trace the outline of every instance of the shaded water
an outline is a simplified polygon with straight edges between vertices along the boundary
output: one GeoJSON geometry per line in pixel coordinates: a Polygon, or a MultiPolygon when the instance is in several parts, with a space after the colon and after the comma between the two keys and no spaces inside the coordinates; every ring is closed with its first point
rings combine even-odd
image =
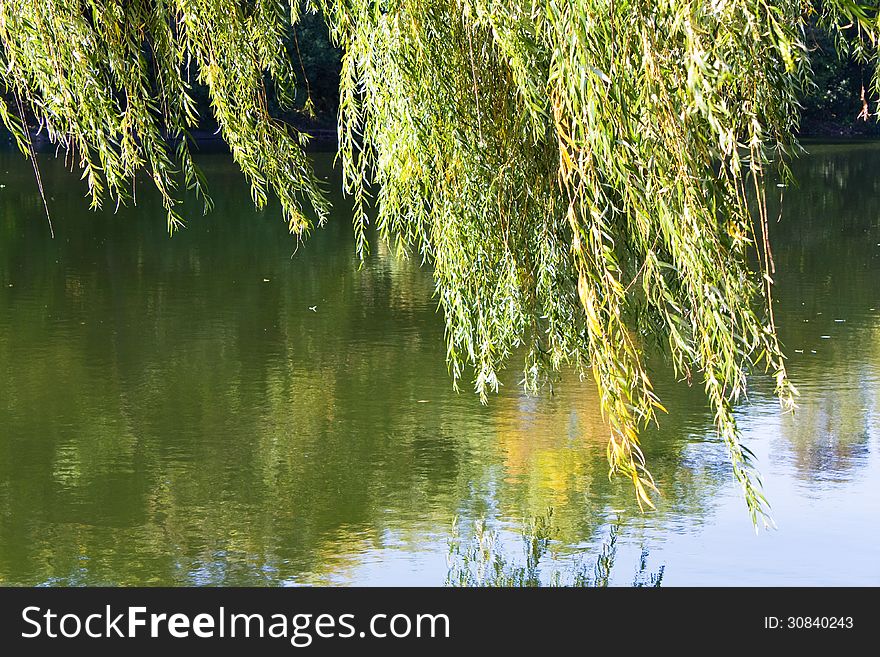
{"type": "Polygon", "coordinates": [[[801,187],[786,190],[784,220],[772,226],[777,273],[778,320],[801,397],[796,417],[780,416],[766,381],[757,379],[739,414],[748,444],[757,455],[778,530],[754,534],[700,391],[674,382],[664,370],[656,372],[657,390],[671,413],[645,440],[645,455],[664,494],[656,511],[641,514],[625,481],[608,481],[603,430],[592,385],[567,374],[551,396],[528,397],[519,390],[515,370],[486,408],[470,392],[453,393],[446,368],[442,318],[437,314],[429,272],[393,258],[380,244],[359,271],[343,201],[330,223],[297,251],[276,211],[254,212],[241,177],[222,154],[202,158],[217,207],[204,218],[193,204],[188,228],[169,239],[157,201],[142,184],[138,208],[90,213],[80,182],[53,159],[41,163],[57,238],[51,240],[28,162],[14,153],[0,155],[0,584],[443,584],[452,517],[489,519],[516,550],[520,519],[554,508],[559,563],[594,552],[618,516],[621,524],[618,583],[629,583],[642,543],[651,551],[651,563],[666,564],[665,584],[880,584],[875,545],[880,537],[880,179],[880,146],[815,147],[794,166],[801,187]]]}

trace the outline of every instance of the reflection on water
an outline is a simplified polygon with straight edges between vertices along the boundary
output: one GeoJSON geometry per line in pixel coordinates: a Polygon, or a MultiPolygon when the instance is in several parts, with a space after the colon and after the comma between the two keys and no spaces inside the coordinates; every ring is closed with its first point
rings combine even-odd
{"type": "MultiPolygon", "coordinates": [[[[362,270],[354,258],[344,201],[336,198],[337,216],[297,251],[276,211],[254,212],[241,177],[223,155],[203,157],[217,208],[204,218],[193,203],[188,229],[169,239],[162,210],[144,184],[137,209],[90,213],[79,181],[51,159],[42,163],[57,239],[51,241],[28,164],[14,153],[0,153],[0,367],[0,583],[147,584],[443,584],[453,516],[467,524],[483,516],[514,542],[522,520],[553,507],[560,559],[577,559],[600,546],[620,514],[620,563],[636,563],[643,542],[666,568],[664,584],[880,584],[873,552],[880,512],[877,408],[880,359],[880,301],[875,283],[880,269],[880,190],[873,174],[880,162],[880,148],[818,148],[795,165],[801,188],[786,190],[783,221],[774,226],[779,321],[794,378],[802,393],[797,416],[781,416],[761,379],[740,412],[747,439],[758,457],[779,530],[754,536],[699,390],[675,383],[657,360],[657,389],[671,413],[645,437],[645,453],[664,495],[655,512],[639,513],[629,484],[607,478],[603,427],[591,383],[568,376],[539,398],[523,395],[512,371],[487,408],[469,393],[454,394],[445,366],[443,332],[429,273],[376,245],[362,270]]],[[[318,162],[330,178],[329,159],[318,162]]]]}
{"type": "Polygon", "coordinates": [[[786,320],[783,334],[791,360],[793,376],[798,378],[804,399],[798,416],[785,418],[781,431],[787,445],[779,452],[789,459],[805,490],[821,495],[824,487],[813,485],[817,480],[843,483],[849,481],[868,463],[875,433],[880,361],[880,329],[877,281],[880,268],[880,185],[872,172],[880,161],[876,147],[850,149],[814,147],[815,154],[799,162],[800,187],[787,192],[785,220],[779,224],[780,306],[786,320]]]}

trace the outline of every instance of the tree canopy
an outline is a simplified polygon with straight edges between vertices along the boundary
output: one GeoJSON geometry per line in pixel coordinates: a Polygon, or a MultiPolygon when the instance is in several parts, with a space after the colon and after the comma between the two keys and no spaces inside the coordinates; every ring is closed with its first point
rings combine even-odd
{"type": "Polygon", "coordinates": [[[484,398],[499,386],[496,373],[516,350],[525,350],[524,385],[535,390],[549,374],[566,366],[595,379],[609,426],[608,456],[612,470],[632,479],[640,502],[650,504],[653,482],[639,448],[639,432],[662,411],[644,356],[650,344],[663,347],[680,377],[702,384],[754,521],[766,510],[747,447],[742,444],[733,411],[755,367],[770,372],[783,407],[791,408],[794,396],[774,323],[771,288],[774,265],[769,243],[765,180],[771,169],[787,175],[785,161],[794,151],[800,99],[814,78],[804,29],[817,20],[841,37],[851,24],[859,31],[856,56],[866,58],[873,41],[876,7],[845,0],[811,3],[800,0],[140,0],[1,0],[0,5],[0,116],[23,152],[34,155],[25,118],[29,112],[81,170],[94,204],[134,200],[135,173],[146,170],[162,196],[170,230],[178,225],[183,187],[193,189],[211,206],[187,136],[199,120],[192,90],[197,83],[207,89],[211,110],[260,207],[275,195],[292,233],[302,236],[328,216],[328,201],[304,150],[307,136],[271,112],[268,97],[293,107],[301,54],[292,30],[305,14],[321,12],[342,55],[339,89],[338,146],[346,190],[355,197],[354,223],[359,251],[368,249],[365,226],[374,220],[382,238],[432,265],[447,328],[449,368],[456,383],[473,371],[474,388],[484,398]]]}

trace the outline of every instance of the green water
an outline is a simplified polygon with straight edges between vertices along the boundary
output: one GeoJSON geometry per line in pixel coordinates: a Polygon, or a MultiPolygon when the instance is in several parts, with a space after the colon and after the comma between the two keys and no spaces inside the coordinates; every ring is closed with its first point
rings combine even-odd
{"type": "MultiPolygon", "coordinates": [[[[794,166],[801,187],[786,190],[782,221],[771,226],[777,269],[778,321],[801,399],[796,417],[780,416],[766,381],[759,378],[739,412],[747,443],[756,452],[778,530],[754,534],[699,390],[677,383],[657,364],[657,390],[671,414],[645,438],[645,452],[663,494],[656,511],[639,513],[629,484],[608,480],[602,426],[592,385],[566,374],[550,394],[530,398],[519,390],[516,362],[487,408],[471,392],[453,393],[445,365],[443,319],[437,314],[430,273],[376,245],[362,270],[357,266],[345,203],[337,197],[334,217],[298,250],[274,208],[256,213],[242,179],[225,155],[202,156],[217,208],[206,217],[192,204],[187,229],[169,239],[162,210],[145,182],[138,187],[138,208],[89,212],[80,180],[53,159],[40,162],[56,238],[50,236],[29,163],[14,153],[0,155],[0,584],[443,584],[452,518],[487,518],[516,549],[520,520],[553,506],[559,564],[593,554],[618,517],[621,527],[618,583],[628,583],[642,545],[649,549],[651,564],[666,564],[665,584],[880,584],[875,548],[880,535],[880,178],[880,146],[815,147],[794,166]]],[[[327,158],[319,157],[321,171],[338,187],[327,158]]]]}

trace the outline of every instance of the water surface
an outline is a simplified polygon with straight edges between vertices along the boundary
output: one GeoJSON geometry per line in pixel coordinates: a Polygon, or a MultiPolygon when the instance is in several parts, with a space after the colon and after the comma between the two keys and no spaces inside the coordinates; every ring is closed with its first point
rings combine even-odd
{"type": "MultiPolygon", "coordinates": [[[[415,262],[397,260],[379,243],[360,269],[343,200],[329,223],[298,249],[275,208],[255,212],[242,178],[224,154],[201,157],[217,207],[207,216],[188,206],[188,228],[169,238],[162,210],[146,183],[138,187],[138,208],[89,212],[81,182],[54,159],[40,162],[57,239],[51,239],[29,163],[14,152],[0,155],[0,584],[443,584],[452,518],[486,518],[503,533],[515,555],[520,519],[554,509],[559,564],[593,554],[615,521],[622,524],[616,583],[630,582],[642,544],[649,549],[651,565],[666,564],[665,584],[734,585],[880,584],[876,545],[880,537],[880,178],[880,146],[814,147],[794,165],[799,187],[785,189],[782,220],[771,227],[777,270],[777,319],[801,396],[796,416],[781,416],[766,381],[757,378],[739,414],[748,446],[757,454],[778,530],[754,533],[700,391],[677,383],[661,365],[655,374],[658,392],[671,413],[645,439],[645,452],[663,494],[656,511],[640,513],[627,482],[607,479],[603,428],[591,382],[565,374],[552,393],[530,398],[517,385],[516,361],[487,408],[470,392],[454,393],[446,370],[443,319],[437,314],[430,274],[415,262]]],[[[328,158],[319,158],[319,167],[336,188],[328,158]]]]}

